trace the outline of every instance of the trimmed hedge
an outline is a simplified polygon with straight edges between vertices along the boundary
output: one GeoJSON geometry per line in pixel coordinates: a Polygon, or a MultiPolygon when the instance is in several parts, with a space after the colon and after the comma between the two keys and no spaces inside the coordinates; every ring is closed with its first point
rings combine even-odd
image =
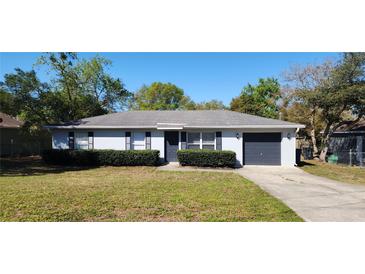
{"type": "Polygon", "coordinates": [[[188,166],[211,167],[234,167],[236,163],[236,156],[235,152],[231,151],[226,151],[204,150],[192,150],[186,149],[188,150],[178,150],[177,155],[178,160],[181,165],[185,166],[190,165],[188,166]]]}
{"type": "Polygon", "coordinates": [[[88,166],[104,166],[102,165],[111,166],[157,166],[160,162],[158,150],[142,150],[138,151],[130,150],[126,151],[114,150],[47,150],[43,152],[42,157],[45,162],[49,164],[67,165],[88,166]]]}

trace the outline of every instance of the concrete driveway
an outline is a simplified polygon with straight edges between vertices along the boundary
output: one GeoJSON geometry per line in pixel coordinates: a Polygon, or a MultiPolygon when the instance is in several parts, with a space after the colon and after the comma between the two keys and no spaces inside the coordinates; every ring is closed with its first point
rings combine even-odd
{"type": "Polygon", "coordinates": [[[306,221],[365,221],[365,186],[339,182],[321,177],[315,176],[307,173],[298,168],[250,166],[246,166],[236,171],[241,175],[253,181],[263,189],[284,202],[306,221]]]}

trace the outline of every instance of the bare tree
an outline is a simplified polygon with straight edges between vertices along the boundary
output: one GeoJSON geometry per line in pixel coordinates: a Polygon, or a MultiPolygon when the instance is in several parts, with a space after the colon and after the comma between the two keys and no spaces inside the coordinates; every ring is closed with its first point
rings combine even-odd
{"type": "Polygon", "coordinates": [[[334,68],[334,62],[328,60],[323,63],[318,65],[309,64],[305,66],[296,65],[291,67],[289,70],[284,73],[284,79],[288,82],[290,92],[291,90],[290,98],[308,108],[309,112],[310,135],[313,146],[313,155],[315,159],[319,159],[320,154],[319,145],[319,141],[317,140],[318,132],[316,132],[318,120],[318,116],[321,115],[321,103],[318,97],[322,87],[328,85],[330,76],[334,68]]]}

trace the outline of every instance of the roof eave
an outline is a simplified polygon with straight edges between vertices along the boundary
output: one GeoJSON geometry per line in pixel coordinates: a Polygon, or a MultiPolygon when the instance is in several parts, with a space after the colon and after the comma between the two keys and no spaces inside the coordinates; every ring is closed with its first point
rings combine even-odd
{"type": "Polygon", "coordinates": [[[199,126],[185,126],[184,128],[188,129],[189,128],[214,128],[233,129],[248,129],[273,128],[305,128],[305,126],[300,124],[294,124],[292,125],[241,125],[223,126],[203,126],[205,127],[199,126]]]}
{"type": "Polygon", "coordinates": [[[148,128],[156,128],[156,126],[91,126],[93,125],[87,126],[80,126],[76,125],[68,126],[54,126],[50,125],[48,126],[43,126],[44,128],[49,129],[120,129],[139,128],[143,129],[148,128]]]}
{"type": "Polygon", "coordinates": [[[91,126],[93,125],[85,126],[79,126],[75,125],[69,126],[54,126],[50,125],[48,126],[44,126],[44,128],[49,129],[130,129],[134,128],[139,129],[151,129],[151,128],[159,130],[171,130],[194,129],[198,128],[225,129],[255,129],[266,128],[264,129],[273,128],[305,128],[305,126],[300,124],[295,124],[291,125],[243,125],[221,126],[165,126],[137,126],[133,125],[125,126],[91,126]]]}

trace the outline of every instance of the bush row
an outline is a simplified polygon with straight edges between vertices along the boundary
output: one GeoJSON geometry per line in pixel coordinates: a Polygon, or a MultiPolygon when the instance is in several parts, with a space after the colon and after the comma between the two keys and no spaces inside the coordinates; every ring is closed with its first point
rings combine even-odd
{"type": "Polygon", "coordinates": [[[180,164],[184,166],[187,165],[191,166],[208,167],[234,167],[236,163],[236,156],[235,152],[231,151],[225,151],[203,150],[179,150],[177,153],[178,160],[180,164]]]}
{"type": "Polygon", "coordinates": [[[114,150],[45,150],[42,155],[44,161],[49,164],[69,165],[88,166],[101,166],[105,165],[116,166],[155,166],[159,165],[159,150],[143,150],[138,151],[130,150],[126,151],[114,150]]]}

